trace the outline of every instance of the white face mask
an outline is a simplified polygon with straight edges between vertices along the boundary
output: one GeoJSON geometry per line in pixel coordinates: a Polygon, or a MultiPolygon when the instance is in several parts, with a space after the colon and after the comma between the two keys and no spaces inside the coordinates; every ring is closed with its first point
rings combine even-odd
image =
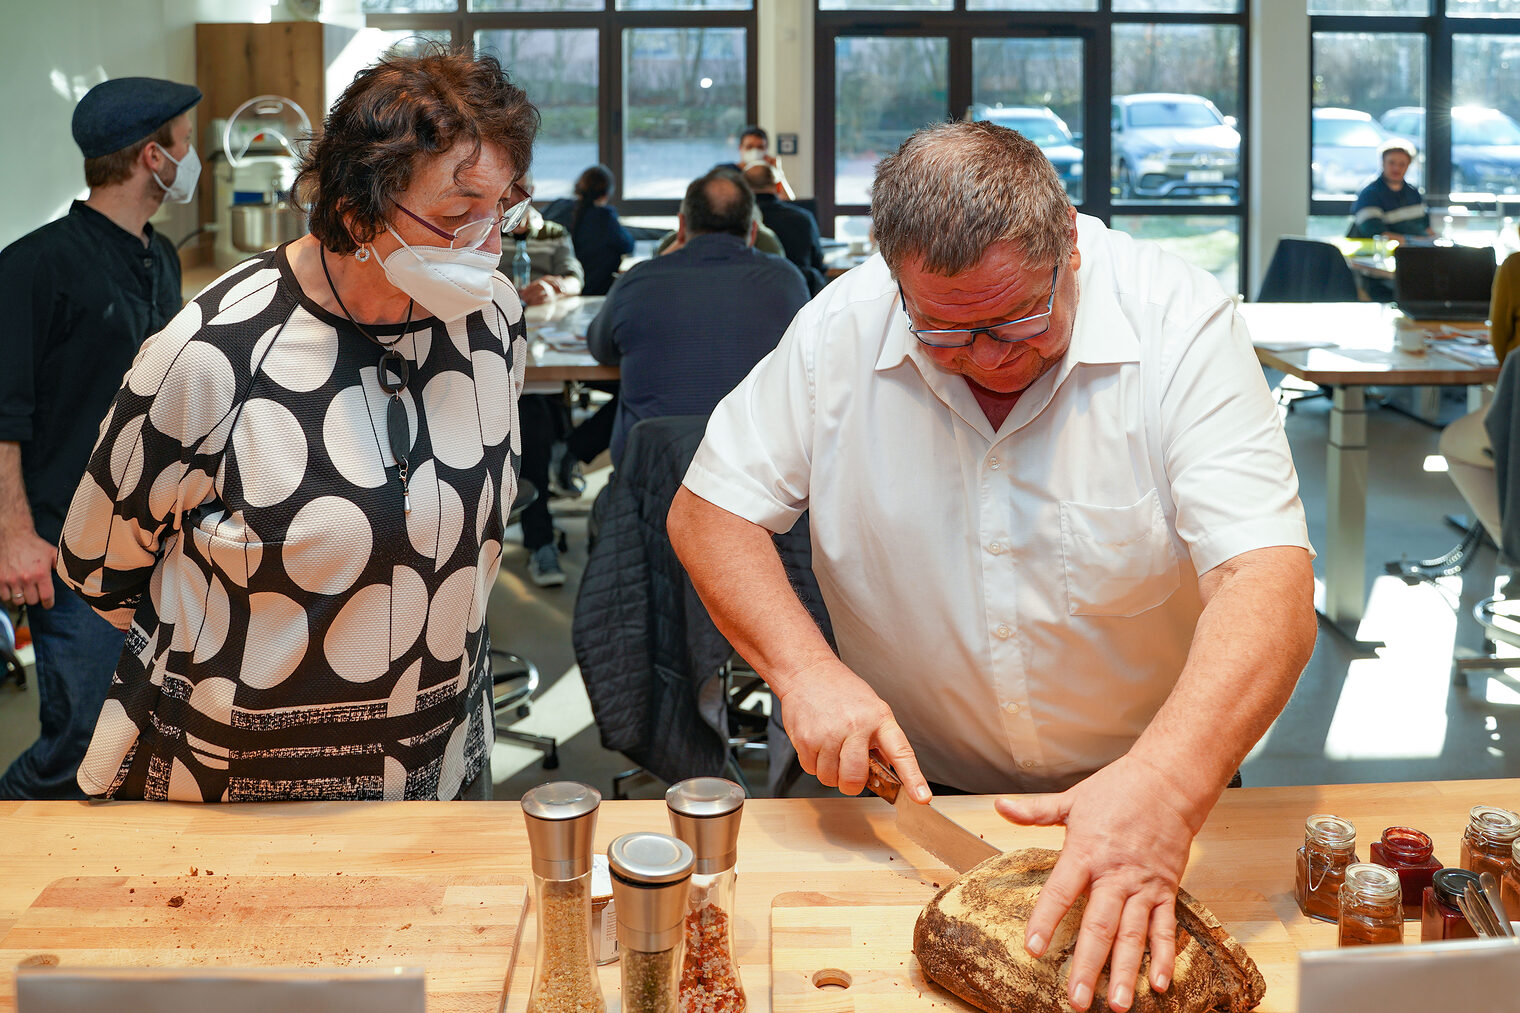
{"type": "Polygon", "coordinates": [[[453,249],[431,246],[410,247],[387,223],[386,229],[401,243],[401,247],[381,261],[381,266],[388,280],[433,315],[446,322],[456,320],[474,311],[482,310],[491,304],[494,291],[492,279],[501,255],[477,249],[453,249]]]}
{"type": "Polygon", "coordinates": [[[176,160],[160,145],[155,144],[166,158],[177,166],[177,173],[172,184],[165,185],[156,172],[152,176],[165,193],[165,199],[171,203],[186,204],[192,200],[201,169],[201,165],[193,145],[188,148],[187,153],[182,159],[176,160]]]}
{"type": "Polygon", "coordinates": [[[766,149],[755,147],[741,149],[740,156],[740,163],[744,165],[754,164],[766,160],[766,149]]]}

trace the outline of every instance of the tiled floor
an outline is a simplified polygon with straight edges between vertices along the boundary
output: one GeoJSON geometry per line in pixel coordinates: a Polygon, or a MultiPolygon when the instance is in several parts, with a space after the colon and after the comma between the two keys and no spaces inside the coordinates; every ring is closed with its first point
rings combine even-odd
{"type": "MultiPolygon", "coordinates": [[[[1285,712],[1244,765],[1247,784],[1268,785],[1520,776],[1520,719],[1520,681],[1504,676],[1475,680],[1471,689],[1452,686],[1449,669],[1453,646],[1479,647],[1481,638],[1468,610],[1494,585],[1494,551],[1488,548],[1470,571],[1436,586],[1407,587],[1381,573],[1385,558],[1437,556],[1458,539],[1442,515],[1463,512],[1463,503],[1443,473],[1427,469],[1427,458],[1436,453],[1438,430],[1385,408],[1370,415],[1371,475],[1367,565],[1372,592],[1361,639],[1386,641],[1376,652],[1365,652],[1322,625],[1315,654],[1285,712]]],[[[535,659],[545,682],[530,717],[518,726],[558,737],[562,766],[550,775],[539,767],[538,754],[515,746],[497,745],[493,762],[499,798],[513,798],[550,776],[583,779],[609,792],[612,775],[630,766],[624,757],[601,748],[570,645],[570,616],[585,556],[585,516],[604,469],[591,475],[593,486],[581,500],[556,502],[556,520],[569,536],[569,550],[563,558],[569,579],[563,588],[540,590],[527,581],[523,550],[509,546],[489,613],[494,642],[535,659]]],[[[1315,544],[1324,541],[1324,451],[1329,411],[1326,399],[1302,401],[1286,420],[1315,544]]],[[[36,735],[36,692],[0,688],[0,763],[6,763],[36,735]]],[[[644,778],[629,784],[633,797],[656,797],[664,787],[644,778]]],[[[799,785],[799,793],[828,794],[816,781],[799,785]]],[[[1447,417],[1462,411],[1458,402],[1446,402],[1447,417]]],[[[752,780],[764,783],[758,766],[752,780]]]]}

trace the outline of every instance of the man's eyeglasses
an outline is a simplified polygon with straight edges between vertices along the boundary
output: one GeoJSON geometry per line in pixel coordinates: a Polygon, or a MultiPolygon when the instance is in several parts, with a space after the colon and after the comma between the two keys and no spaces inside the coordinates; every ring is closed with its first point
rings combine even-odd
{"type": "Polygon", "coordinates": [[[517,183],[513,181],[511,198],[497,203],[495,216],[472,221],[450,232],[434,225],[397,202],[396,207],[410,218],[442,238],[449,241],[449,249],[475,249],[484,243],[494,228],[503,234],[515,231],[522,223],[531,205],[532,195],[517,183]]]}
{"type": "Polygon", "coordinates": [[[900,282],[898,286],[903,313],[909,316],[909,330],[922,344],[939,348],[956,348],[971,346],[978,335],[984,335],[996,341],[1007,343],[1017,343],[1039,337],[1048,331],[1060,265],[1058,261],[1053,270],[1051,293],[1043,312],[987,327],[975,328],[930,329],[913,327],[900,282]]]}

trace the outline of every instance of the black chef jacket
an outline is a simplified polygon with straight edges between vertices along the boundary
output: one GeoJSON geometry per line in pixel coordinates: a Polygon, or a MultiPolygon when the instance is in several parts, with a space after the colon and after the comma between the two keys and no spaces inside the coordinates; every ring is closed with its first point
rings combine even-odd
{"type": "Polygon", "coordinates": [[[171,242],[146,225],[148,244],[78,200],[67,215],[26,235],[0,252],[0,441],[21,443],[22,475],[39,537],[57,544],[72,496],[85,470],[102,422],[143,339],[163,328],[182,306],[180,264],[171,242]]]}

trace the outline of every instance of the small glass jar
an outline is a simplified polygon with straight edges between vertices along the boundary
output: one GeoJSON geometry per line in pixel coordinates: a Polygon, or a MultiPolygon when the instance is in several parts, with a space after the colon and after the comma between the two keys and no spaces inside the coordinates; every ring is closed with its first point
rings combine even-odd
{"type": "Polygon", "coordinates": [[[623,835],[613,841],[608,852],[618,923],[618,940],[621,964],[621,1013],[678,1013],[684,939],[684,921],[694,856],[690,847],[680,840],[663,834],[642,832],[623,835]]]}
{"type": "Polygon", "coordinates": [[[1338,893],[1348,865],[1358,861],[1355,851],[1355,828],[1349,821],[1333,815],[1315,814],[1306,820],[1304,845],[1298,850],[1295,877],[1295,897],[1302,914],[1319,920],[1334,922],[1339,918],[1338,893]]]}
{"type": "Polygon", "coordinates": [[[1371,863],[1354,863],[1347,867],[1343,882],[1338,892],[1339,946],[1401,944],[1403,940],[1403,913],[1401,901],[1401,883],[1396,872],[1384,866],[1371,863]]]}
{"type": "Polygon", "coordinates": [[[1520,839],[1512,847],[1511,861],[1506,865],[1501,881],[1501,899],[1504,906],[1506,916],[1512,921],[1520,921],[1520,839]]]}
{"type": "Polygon", "coordinates": [[[1487,872],[1498,878],[1503,875],[1504,867],[1512,858],[1514,845],[1520,837],[1520,815],[1502,808],[1486,806],[1475,806],[1470,810],[1468,827],[1463,837],[1460,852],[1460,867],[1477,873],[1487,872]]]}
{"type": "Polygon", "coordinates": [[[1370,846],[1370,861],[1393,870],[1400,877],[1404,918],[1417,919],[1421,917],[1423,891],[1430,885],[1434,873],[1443,866],[1433,855],[1433,842],[1428,835],[1409,827],[1391,827],[1384,830],[1380,840],[1370,846]]]}
{"type": "Polygon", "coordinates": [[[1432,885],[1425,890],[1422,899],[1421,942],[1477,938],[1477,933],[1458,906],[1457,899],[1463,894],[1468,883],[1478,884],[1477,874],[1461,869],[1446,868],[1434,873],[1432,885]]]}
{"type": "Polygon", "coordinates": [[[537,932],[535,969],[526,1013],[605,1013],[605,1005],[594,963],[591,933],[592,915],[592,840],[601,796],[594,788],[576,781],[546,783],[525,793],[522,803],[532,861],[537,932]]]}
{"type": "Polygon", "coordinates": [[[745,794],[740,785],[719,777],[698,777],[679,782],[667,790],[666,797],[673,835],[690,845],[696,856],[685,922],[685,950],[680,988],[680,1013],[742,1013],[748,1005],[735,956],[734,909],[738,836],[745,794]]]}

